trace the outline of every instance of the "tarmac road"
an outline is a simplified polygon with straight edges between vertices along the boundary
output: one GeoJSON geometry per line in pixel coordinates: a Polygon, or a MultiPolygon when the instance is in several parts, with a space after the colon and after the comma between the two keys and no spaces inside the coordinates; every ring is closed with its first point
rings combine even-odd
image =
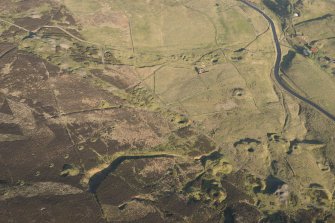
{"type": "Polygon", "coordinates": [[[323,114],[333,121],[335,122],[335,115],[334,115],[327,111],[319,105],[300,95],[287,86],[285,82],[281,77],[279,73],[280,69],[281,58],[282,56],[281,48],[278,37],[276,31],[274,23],[271,18],[253,4],[246,0],[239,0],[248,6],[255,10],[259,13],[269,22],[272,32],[277,54],[274,69],[274,76],[276,81],[285,91],[309,105],[323,114]]]}

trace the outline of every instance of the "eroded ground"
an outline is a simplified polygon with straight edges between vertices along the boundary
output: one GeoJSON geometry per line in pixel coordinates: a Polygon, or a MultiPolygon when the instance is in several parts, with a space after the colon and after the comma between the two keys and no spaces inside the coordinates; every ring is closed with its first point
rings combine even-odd
{"type": "MultiPolygon", "coordinates": [[[[0,168],[0,222],[232,222],[335,222],[333,213],[335,145],[334,136],[335,124],[321,114],[283,91],[273,80],[272,73],[275,51],[267,22],[256,12],[238,1],[197,0],[193,1],[155,0],[142,1],[96,0],[26,0],[1,2],[0,31],[0,168]]],[[[331,0],[320,3],[306,0],[295,3],[300,17],[294,17],[296,33],[302,32],[315,44],[319,46],[319,54],[297,54],[287,67],[283,66],[287,82],[291,87],[334,112],[335,85],[331,61],[335,49],[333,42],[332,16],[316,20],[312,18],[333,13],[331,0]],[[306,26],[321,22],[329,25],[329,30],[319,37],[306,26]],[[324,11],[315,15],[314,7],[324,11]]],[[[282,36],[283,45],[295,44],[299,36],[282,36]]],[[[276,21],[279,31],[282,21],[280,15],[276,21]]],[[[264,9],[275,19],[276,15],[270,9],[264,9]]]]}

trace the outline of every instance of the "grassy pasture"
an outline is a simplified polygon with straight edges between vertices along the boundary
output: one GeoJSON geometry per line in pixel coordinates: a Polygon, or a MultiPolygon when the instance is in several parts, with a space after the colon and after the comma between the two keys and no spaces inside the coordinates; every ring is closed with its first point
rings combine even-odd
{"type": "Polygon", "coordinates": [[[316,64],[313,61],[304,59],[302,56],[298,55],[293,61],[292,67],[289,71],[288,74],[291,80],[310,97],[311,100],[319,104],[331,113],[335,113],[335,106],[334,102],[335,90],[335,81],[316,64]]]}
{"type": "Polygon", "coordinates": [[[335,9],[335,2],[331,0],[325,0],[319,1],[307,0],[309,1],[304,1],[303,8],[303,9],[300,16],[298,17],[293,18],[293,21],[295,24],[301,22],[311,19],[313,19],[324,15],[328,13],[334,13],[335,9]]]}
{"type": "Polygon", "coordinates": [[[74,15],[77,21],[82,24],[82,33],[87,40],[92,41],[128,50],[133,46],[135,51],[141,52],[148,49],[161,51],[170,50],[178,51],[188,49],[203,48],[217,44],[215,43],[229,45],[237,42],[247,42],[253,39],[255,33],[250,22],[245,13],[234,1],[223,2],[216,6],[216,1],[204,2],[199,0],[190,2],[162,1],[158,0],[150,1],[130,1],[110,0],[101,1],[93,0],[82,2],[75,0],[64,0],[65,4],[74,15]]]}
{"type": "Polygon", "coordinates": [[[331,39],[320,41],[319,44],[322,50],[325,55],[335,55],[335,38],[333,39],[331,39]]]}
{"type": "Polygon", "coordinates": [[[295,26],[295,29],[299,32],[304,34],[304,36],[307,36],[309,40],[317,40],[329,38],[334,37],[335,23],[335,18],[331,17],[331,18],[315,21],[308,22],[300,24],[295,26]]]}
{"type": "Polygon", "coordinates": [[[204,123],[206,129],[210,130],[211,123],[218,122],[216,114],[223,115],[223,121],[216,127],[223,133],[231,132],[232,135],[236,133],[236,137],[246,137],[255,126],[269,126],[260,129],[256,135],[264,135],[269,131],[273,131],[281,120],[282,109],[275,93],[270,75],[274,59],[274,51],[271,34],[267,29],[269,24],[259,15],[236,1],[229,1],[219,2],[212,0],[204,2],[200,0],[190,1],[165,1],[155,0],[149,1],[111,0],[99,1],[91,11],[87,11],[94,0],[83,3],[72,10],[79,0],[64,0],[65,4],[70,8],[79,22],[85,24],[81,32],[87,40],[106,44],[110,47],[122,48],[122,51],[116,51],[115,56],[125,63],[141,67],[165,64],[146,78],[144,82],[161,100],[174,110],[182,111],[191,117],[204,123]],[[238,55],[233,51],[247,46],[247,51],[241,52],[242,60],[237,62],[230,59],[238,55]],[[238,117],[251,124],[247,130],[243,132],[239,126],[242,120],[234,120],[238,117]],[[204,66],[208,72],[198,75],[194,66],[204,66]],[[236,90],[241,92],[242,97],[234,95],[236,90]],[[128,60],[132,54],[132,46],[134,51],[134,59],[128,60]],[[218,62],[213,63],[216,58],[218,62]]]}

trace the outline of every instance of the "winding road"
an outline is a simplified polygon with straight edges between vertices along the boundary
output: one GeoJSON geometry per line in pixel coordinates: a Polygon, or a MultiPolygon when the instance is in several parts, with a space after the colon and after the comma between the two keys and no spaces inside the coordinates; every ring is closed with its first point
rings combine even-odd
{"type": "Polygon", "coordinates": [[[259,8],[250,2],[246,0],[240,0],[241,2],[255,10],[259,13],[269,22],[272,32],[277,54],[275,63],[274,68],[274,76],[277,83],[287,92],[293,96],[304,102],[317,110],[333,121],[335,122],[335,115],[334,115],[327,111],[319,105],[304,97],[300,95],[287,86],[285,82],[281,77],[279,73],[282,54],[281,49],[280,43],[277,35],[275,26],[273,20],[259,8]]]}

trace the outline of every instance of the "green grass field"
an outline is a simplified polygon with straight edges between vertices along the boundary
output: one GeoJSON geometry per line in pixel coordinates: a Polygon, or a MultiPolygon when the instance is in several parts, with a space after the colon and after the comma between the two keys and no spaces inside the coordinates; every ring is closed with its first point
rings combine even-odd
{"type": "Polygon", "coordinates": [[[297,56],[294,60],[292,68],[289,70],[288,75],[293,82],[310,97],[311,100],[321,105],[329,111],[329,112],[334,113],[335,111],[334,97],[335,93],[335,81],[330,75],[326,73],[321,69],[318,66],[314,61],[306,59],[301,56],[297,56]]]}

